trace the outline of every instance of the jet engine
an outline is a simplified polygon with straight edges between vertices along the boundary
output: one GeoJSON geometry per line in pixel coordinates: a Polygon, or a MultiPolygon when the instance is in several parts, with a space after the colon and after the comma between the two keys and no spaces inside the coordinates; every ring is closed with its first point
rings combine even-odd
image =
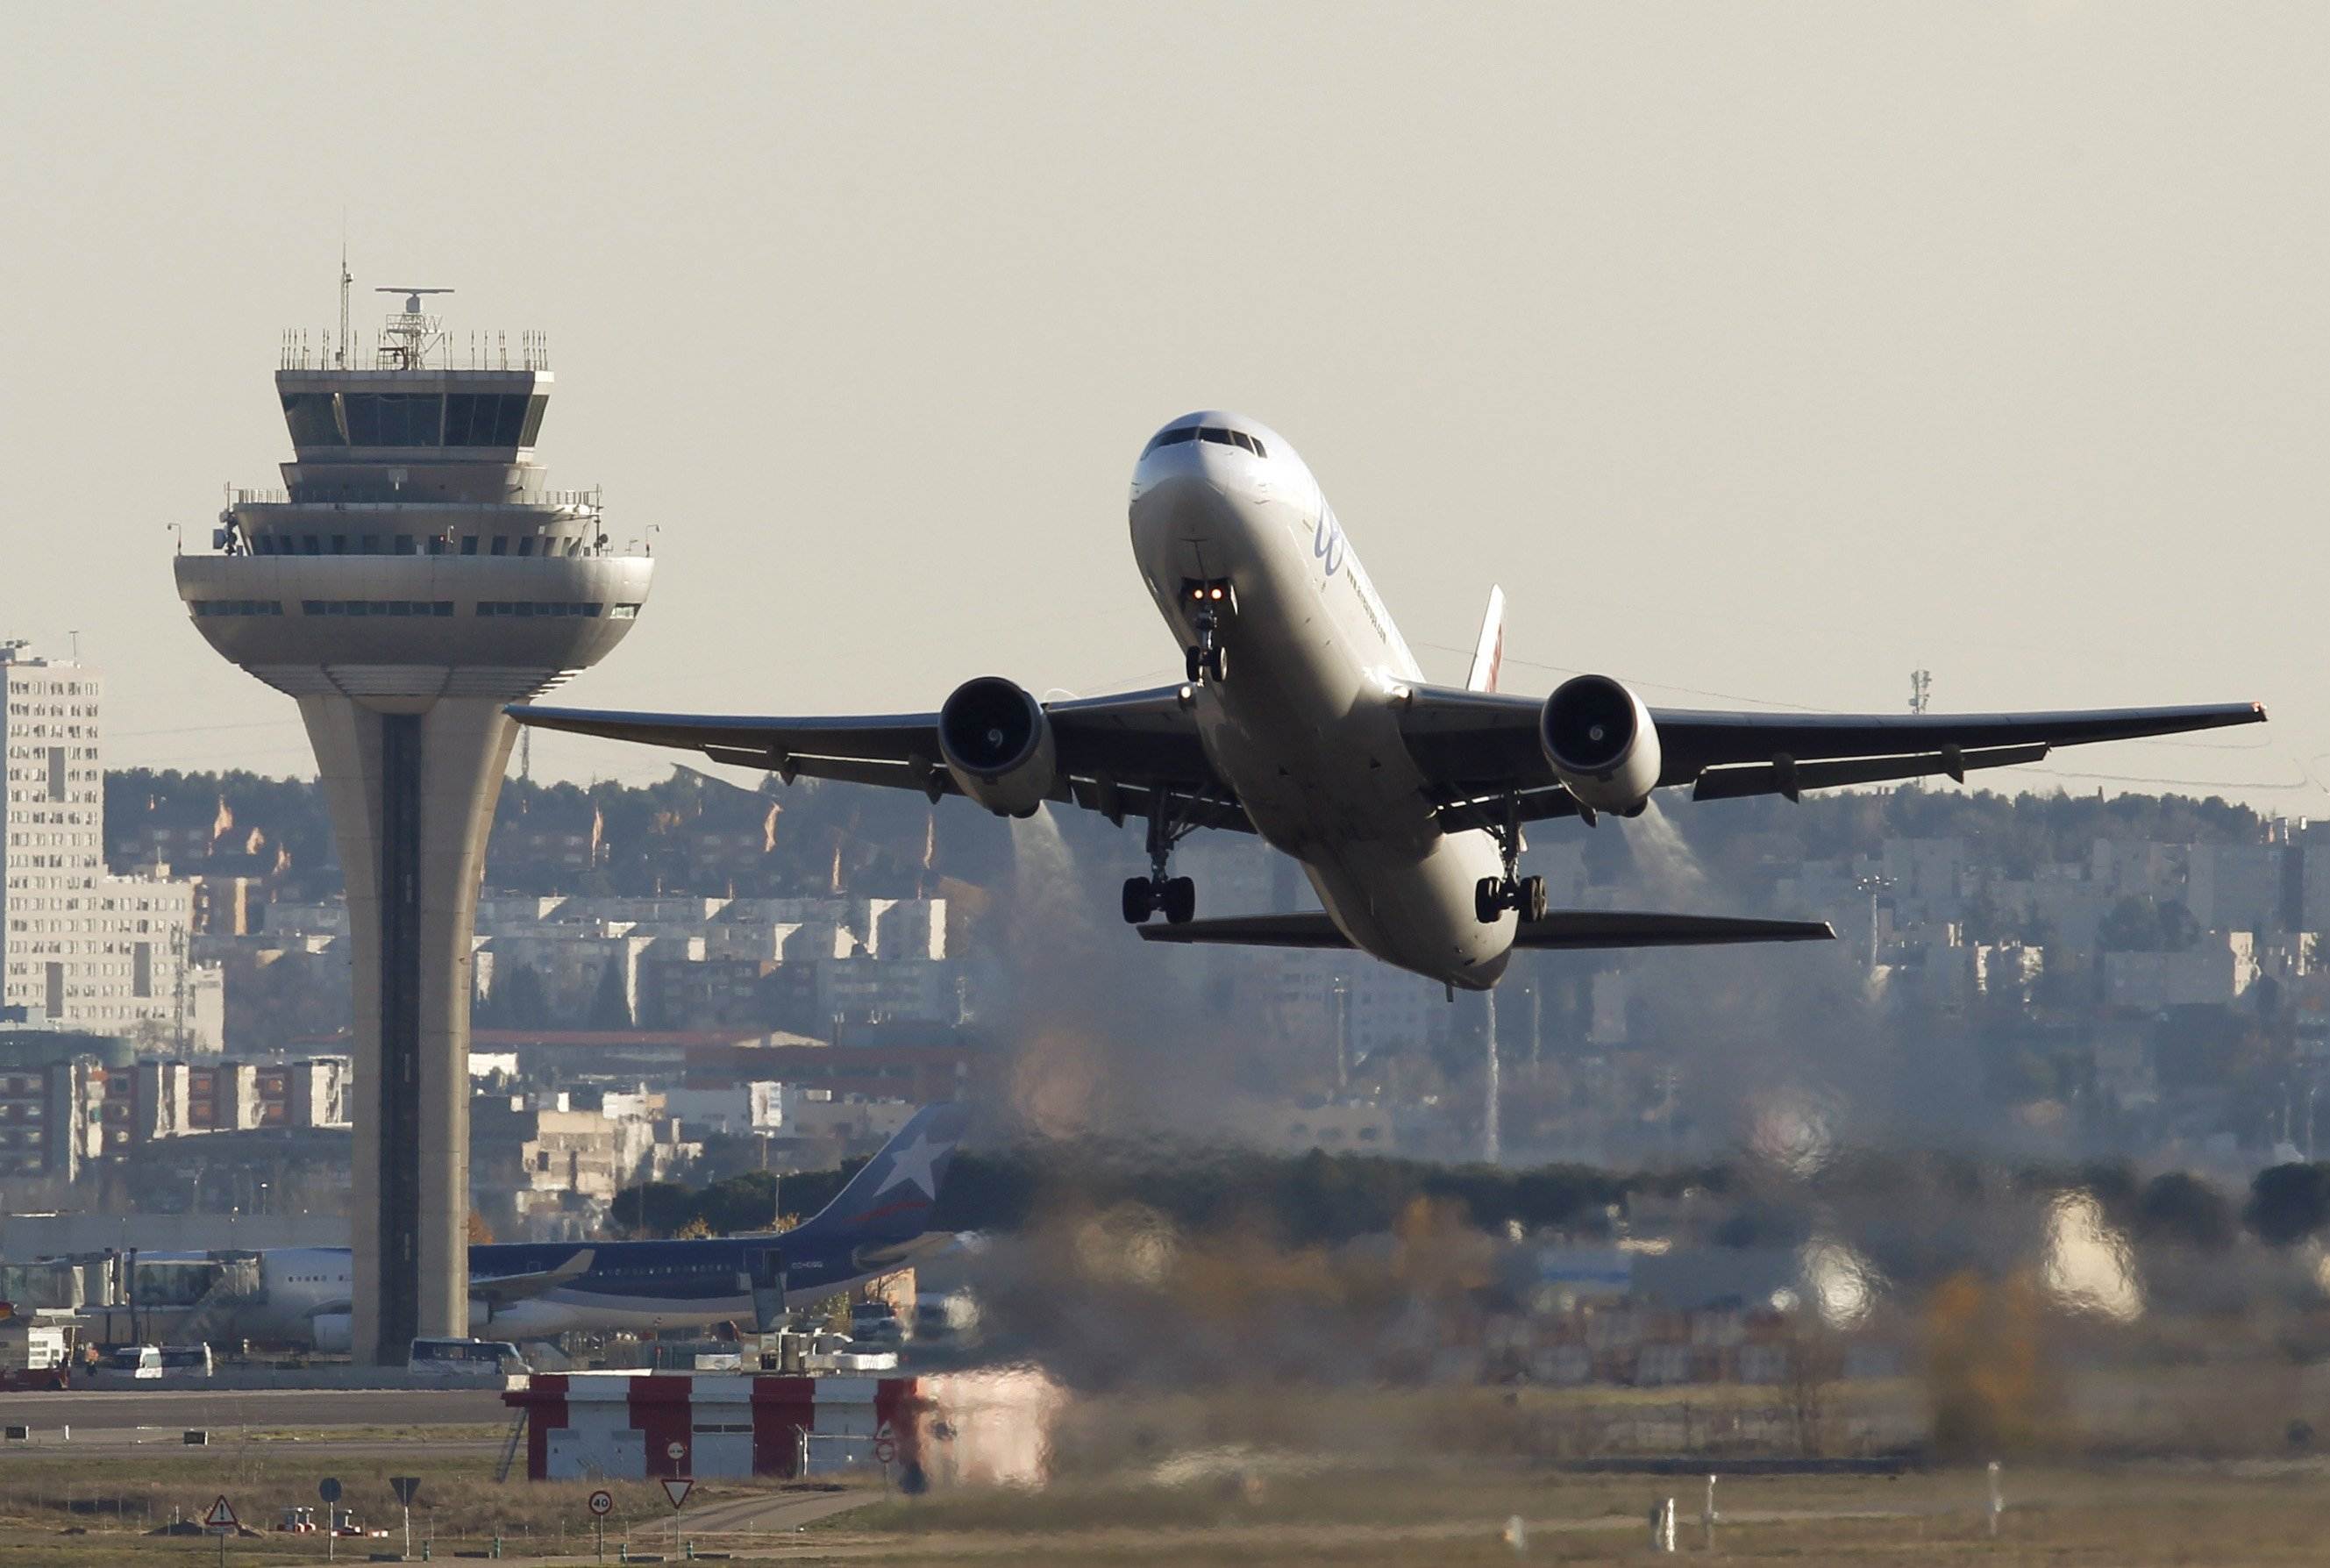
{"type": "Polygon", "coordinates": [[[314,1350],[319,1354],[346,1354],[353,1348],[352,1316],[347,1313],[319,1313],[309,1318],[314,1350]]]}
{"type": "Polygon", "coordinates": [[[1541,750],[1554,772],[1574,797],[1590,812],[1605,810],[1630,816],[1639,812],[1660,780],[1662,749],[1651,714],[1636,695],[1615,679],[1591,674],[1575,677],[1556,689],[1547,700],[1539,724],[1541,750]]]}
{"type": "Polygon", "coordinates": [[[938,741],[944,765],[966,797],[999,815],[1028,817],[1054,790],[1058,776],[1053,732],[1041,705],[1018,684],[999,677],[983,677],[965,682],[946,699],[938,715],[938,741]]]}

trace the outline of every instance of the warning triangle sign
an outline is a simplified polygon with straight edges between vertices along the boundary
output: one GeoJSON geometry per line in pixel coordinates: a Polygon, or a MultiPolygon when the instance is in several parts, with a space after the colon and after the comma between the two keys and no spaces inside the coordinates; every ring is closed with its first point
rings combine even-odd
{"type": "Polygon", "coordinates": [[[239,1523],[232,1505],[222,1494],[215,1501],[204,1517],[204,1524],[207,1528],[227,1530],[238,1528],[239,1523]]]}
{"type": "Polygon", "coordinates": [[[682,1506],[693,1488],[693,1478],[668,1478],[662,1479],[661,1484],[668,1496],[671,1507],[677,1510],[682,1506]]]}

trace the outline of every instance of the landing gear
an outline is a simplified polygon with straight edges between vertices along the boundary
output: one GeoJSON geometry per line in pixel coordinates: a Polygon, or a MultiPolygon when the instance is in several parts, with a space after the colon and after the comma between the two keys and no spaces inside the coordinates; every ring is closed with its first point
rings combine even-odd
{"type": "Polygon", "coordinates": [[[1522,846],[1516,798],[1508,795],[1504,821],[1488,829],[1502,854],[1502,876],[1481,879],[1476,885],[1475,913],[1480,924],[1494,925],[1507,909],[1514,911],[1524,923],[1544,919],[1548,909],[1548,896],[1543,878],[1518,876],[1518,860],[1522,846]]]}
{"type": "Polygon", "coordinates": [[[1135,877],[1127,879],[1122,886],[1122,910],[1126,922],[1136,925],[1145,922],[1152,913],[1161,912],[1170,924],[1185,924],[1195,917],[1196,893],[1194,880],[1188,877],[1155,879],[1135,877]]]}
{"type": "Polygon", "coordinates": [[[1534,876],[1524,878],[1483,878],[1477,882],[1475,898],[1476,917],[1482,924],[1495,924],[1505,909],[1512,909],[1523,922],[1544,919],[1549,906],[1544,879],[1534,876]]]}
{"type": "Polygon", "coordinates": [[[1198,893],[1192,878],[1170,876],[1170,858],[1173,846],[1198,825],[1178,811],[1170,791],[1152,790],[1148,841],[1152,870],[1147,878],[1129,878],[1122,886],[1122,912],[1127,924],[1140,925],[1160,911],[1169,924],[1184,925],[1195,917],[1198,893]]]}
{"type": "Polygon", "coordinates": [[[1190,622],[1198,641],[1185,651],[1185,672],[1189,684],[1218,683],[1226,679],[1227,660],[1219,637],[1227,617],[1235,610],[1235,594],[1227,581],[1189,581],[1183,584],[1184,595],[1194,606],[1190,622]]]}
{"type": "Polygon", "coordinates": [[[1203,646],[1192,647],[1185,651],[1185,671],[1188,683],[1194,685],[1222,682],[1227,678],[1227,652],[1217,643],[1209,648],[1203,646]]]}

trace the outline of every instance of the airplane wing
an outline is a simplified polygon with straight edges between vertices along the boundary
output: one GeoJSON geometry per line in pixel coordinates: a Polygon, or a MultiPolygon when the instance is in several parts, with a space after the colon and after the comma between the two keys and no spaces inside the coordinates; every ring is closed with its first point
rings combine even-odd
{"type": "Polygon", "coordinates": [[[504,1307],[542,1294],[587,1272],[594,1260],[594,1250],[583,1247],[551,1269],[473,1278],[469,1281],[469,1293],[474,1298],[482,1298],[496,1307],[504,1307]]]}
{"type": "MultiPolygon", "coordinates": [[[[1793,798],[1808,789],[1945,774],[1962,780],[1969,770],[2037,763],[2053,747],[2183,733],[2265,720],[2262,704],[2246,704],[1974,715],[1842,715],[1651,709],[1662,756],[1661,786],[1691,785],[1694,800],[1776,793],[1793,798]]],[[[1440,687],[1417,687],[1402,710],[1401,727],[1408,750],[1442,793],[1441,825],[1453,832],[1504,820],[1503,796],[1516,794],[1520,821],[1576,814],[1577,807],[1557,780],[1539,748],[1537,728],[1543,699],[1440,687]]]]}
{"type": "MultiPolygon", "coordinates": [[[[1513,946],[1523,949],[1571,950],[1834,939],[1833,930],[1826,922],[1762,919],[1682,914],[1576,910],[1551,913],[1542,919],[1520,923],[1513,946]]],[[[1144,925],[1137,928],[1144,939],[1156,942],[1348,949],[1353,946],[1323,911],[1192,920],[1178,925],[1144,925]]]]}
{"type": "MultiPolygon", "coordinates": [[[[715,716],[591,711],[521,705],[507,710],[520,724],[699,752],[715,761],[774,771],[789,783],[800,776],[914,790],[933,800],[961,791],[940,758],[936,713],[822,717],[715,716]]],[[[1170,814],[1186,825],[1252,832],[1251,824],[1205,755],[1181,687],[1046,703],[1062,775],[1051,798],[1100,813],[1113,821],[1147,816],[1160,791],[1170,814]]]]}

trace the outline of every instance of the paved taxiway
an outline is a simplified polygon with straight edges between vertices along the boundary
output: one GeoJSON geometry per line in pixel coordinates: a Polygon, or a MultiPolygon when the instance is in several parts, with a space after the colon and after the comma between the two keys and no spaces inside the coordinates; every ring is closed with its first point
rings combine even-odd
{"type": "Polygon", "coordinates": [[[117,1389],[0,1394],[0,1422],[30,1426],[35,1441],[47,1441],[69,1423],[77,1440],[146,1430],[150,1436],[175,1441],[185,1428],[204,1428],[217,1432],[241,1428],[315,1430],[339,1428],[403,1428],[485,1424],[507,1426],[514,1415],[494,1389],[310,1389],[143,1391],[117,1389]]]}

